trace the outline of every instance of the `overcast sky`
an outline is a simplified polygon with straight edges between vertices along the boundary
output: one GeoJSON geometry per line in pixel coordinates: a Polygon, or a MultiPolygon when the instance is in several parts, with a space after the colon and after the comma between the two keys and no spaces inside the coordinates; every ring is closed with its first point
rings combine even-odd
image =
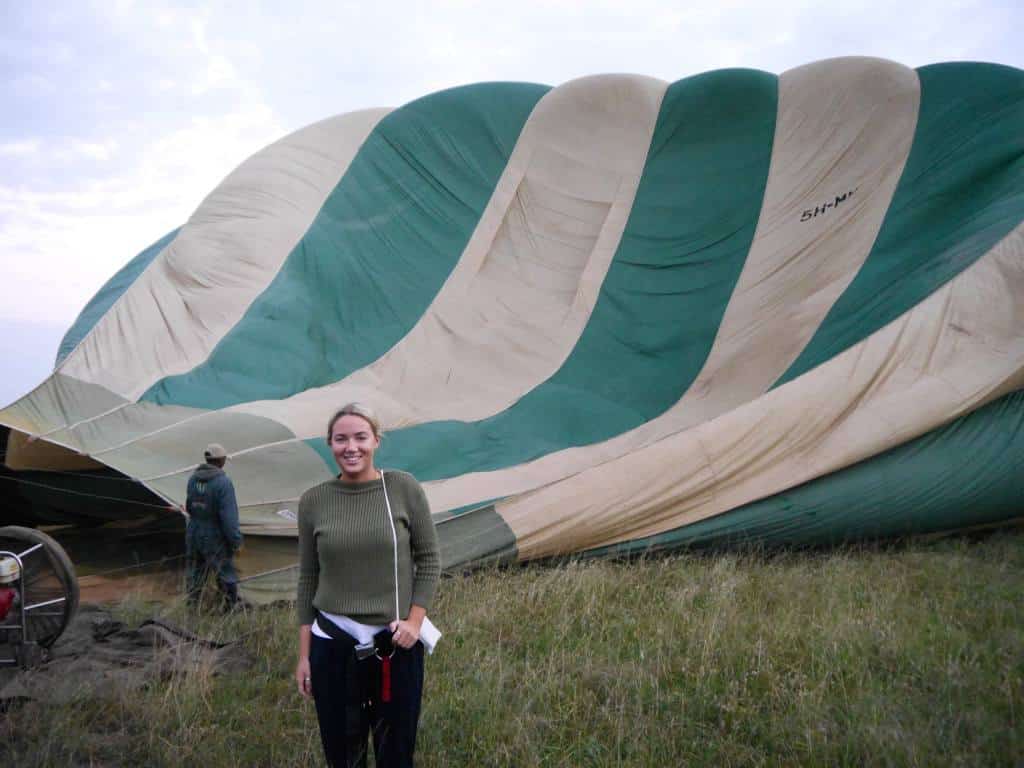
{"type": "Polygon", "coordinates": [[[0,407],[48,376],[61,337],[96,290],[135,254],[181,223],[228,172],[259,148],[307,124],[338,113],[374,106],[395,106],[438,89],[483,80],[519,80],[555,85],[580,76],[606,72],[636,72],[672,81],[710,69],[743,65],[777,73],[819,59],[844,55],[875,55],[913,66],[952,60],[992,61],[1024,68],[1024,2],[836,1],[740,3],[726,0],[587,2],[569,0],[494,2],[445,1],[185,3],[123,0],[46,2],[0,1],[0,407]]]}

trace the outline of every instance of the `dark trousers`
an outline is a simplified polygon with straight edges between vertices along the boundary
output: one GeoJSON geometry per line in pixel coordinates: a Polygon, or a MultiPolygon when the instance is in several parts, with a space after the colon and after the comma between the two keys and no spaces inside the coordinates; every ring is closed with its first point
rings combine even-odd
{"type": "Polygon", "coordinates": [[[311,639],[310,658],[311,680],[323,746],[328,765],[334,768],[366,768],[368,734],[372,731],[374,752],[378,768],[412,768],[422,692],[424,669],[422,643],[408,650],[397,648],[390,661],[390,702],[380,702],[381,662],[374,657],[361,661],[357,661],[354,649],[356,641],[342,632],[340,639],[326,639],[313,635],[311,639]]]}
{"type": "Polygon", "coordinates": [[[191,605],[197,605],[205,584],[211,574],[215,575],[217,586],[222,594],[225,608],[235,607],[238,601],[238,578],[230,552],[222,541],[219,530],[214,531],[191,522],[186,530],[186,592],[187,602],[191,605]]]}

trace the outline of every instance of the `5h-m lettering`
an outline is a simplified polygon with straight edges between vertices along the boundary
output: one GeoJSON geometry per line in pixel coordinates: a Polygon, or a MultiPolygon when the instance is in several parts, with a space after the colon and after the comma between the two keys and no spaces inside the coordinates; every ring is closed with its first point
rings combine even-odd
{"type": "Polygon", "coordinates": [[[832,201],[827,202],[812,209],[806,209],[802,211],[800,218],[800,222],[805,222],[829,211],[838,208],[839,205],[853,196],[859,187],[851,190],[841,195],[837,195],[832,201]]]}

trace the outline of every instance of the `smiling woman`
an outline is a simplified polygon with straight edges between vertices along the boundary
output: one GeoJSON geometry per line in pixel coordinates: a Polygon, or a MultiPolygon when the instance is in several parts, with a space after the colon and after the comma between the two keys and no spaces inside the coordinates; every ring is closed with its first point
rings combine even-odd
{"type": "MultiPolygon", "coordinates": [[[[244,534],[296,537],[295,507],[307,489],[377,482],[366,470],[384,465],[388,490],[412,494],[399,471],[416,476],[433,512],[444,566],[752,540],[794,545],[943,530],[1002,521],[1020,514],[1019,483],[1024,457],[1024,71],[989,63],[951,63],[912,68],[871,57],[818,61],[776,75],[746,68],[714,71],[671,82],[640,75],[595,75],[552,87],[518,82],[481,83],[434,93],[399,107],[348,113],[309,126],[259,151],[215,188],[185,224],[114,278],[71,328],[58,369],[28,395],[0,412],[0,422],[14,430],[8,466],[31,444],[47,443],[117,470],[173,503],[180,503],[195,445],[221,441],[230,453],[244,534]],[[390,432],[383,443],[364,415],[348,414],[337,442],[324,440],[324,416],[346,401],[371,402],[390,432]]],[[[295,570],[273,574],[273,588],[290,594],[298,576],[295,570]]]]}
{"type": "Polygon", "coordinates": [[[300,693],[315,700],[324,751],[329,765],[346,766],[364,764],[367,737],[372,729],[377,766],[412,766],[422,693],[424,644],[420,640],[422,626],[440,574],[440,562],[435,531],[425,494],[410,474],[376,469],[373,455],[380,442],[380,424],[367,406],[352,402],[337,411],[328,423],[327,439],[341,475],[307,491],[300,500],[298,518],[300,562],[297,607],[299,622],[299,656],[294,675],[300,693]]]}

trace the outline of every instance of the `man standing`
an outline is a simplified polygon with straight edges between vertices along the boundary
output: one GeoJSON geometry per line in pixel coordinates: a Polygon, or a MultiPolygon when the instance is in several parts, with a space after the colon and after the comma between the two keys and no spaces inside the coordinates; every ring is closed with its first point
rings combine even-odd
{"type": "Polygon", "coordinates": [[[202,590],[210,572],[214,573],[228,610],[238,605],[237,576],[232,557],[242,546],[238,509],[233,484],[222,468],[228,457],[222,444],[212,443],[204,451],[205,462],[197,467],[188,481],[186,504],[188,519],[186,535],[187,601],[192,607],[198,603],[202,590]]]}

